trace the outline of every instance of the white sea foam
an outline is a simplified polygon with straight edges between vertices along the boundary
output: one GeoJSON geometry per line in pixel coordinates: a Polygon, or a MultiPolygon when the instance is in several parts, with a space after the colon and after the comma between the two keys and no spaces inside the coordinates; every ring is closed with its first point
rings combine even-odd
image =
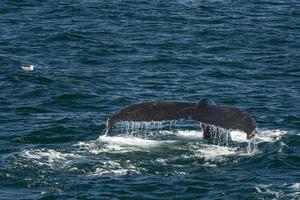
{"type": "Polygon", "coordinates": [[[230,131],[231,139],[236,142],[242,143],[243,142],[248,142],[247,135],[247,134],[241,131],[237,130],[232,130],[234,131],[230,131]]]}
{"type": "MultiPolygon", "coordinates": [[[[161,136],[173,134],[175,137],[170,140],[156,140],[140,138],[135,136],[100,136],[97,140],[92,146],[90,143],[88,148],[90,153],[96,154],[100,154],[104,152],[117,153],[124,153],[132,151],[143,151],[147,150],[151,151],[151,148],[155,148],[163,145],[167,145],[171,148],[173,147],[177,149],[175,143],[182,141],[182,138],[189,139],[192,141],[196,141],[203,138],[203,131],[197,131],[193,130],[191,131],[180,130],[175,132],[167,131],[160,131],[158,132],[161,136]]],[[[207,146],[203,145],[199,145],[196,150],[206,159],[210,160],[224,156],[235,154],[237,149],[229,146],[209,145],[207,146]]],[[[233,141],[240,143],[248,142],[249,143],[247,151],[247,155],[253,154],[257,151],[257,147],[254,139],[250,142],[247,138],[246,134],[241,131],[231,131],[230,133],[233,141]]],[[[188,149],[188,147],[180,147],[181,149],[184,148],[188,149]]],[[[80,146],[85,146],[82,142],[80,146]]]]}
{"type": "Polygon", "coordinates": [[[81,150],[82,151],[88,151],[88,152],[93,154],[112,153],[126,153],[136,151],[150,151],[151,148],[155,148],[163,145],[167,145],[176,141],[171,140],[155,140],[139,138],[140,137],[129,136],[123,137],[125,136],[108,136],[104,135],[99,137],[96,141],[88,142],[81,142],[73,146],[78,146],[81,150]]]}
{"type": "Polygon", "coordinates": [[[175,132],[175,136],[176,135],[180,137],[189,138],[194,139],[203,138],[203,132],[201,131],[196,131],[190,130],[192,131],[184,130],[180,130],[177,132],[175,132]]]}
{"type": "Polygon", "coordinates": [[[279,198],[279,197],[281,193],[282,192],[276,191],[273,190],[275,189],[269,189],[273,186],[271,184],[267,185],[261,184],[258,185],[254,188],[256,189],[258,193],[271,195],[275,197],[276,199],[279,198]]]}
{"type": "MultiPolygon", "coordinates": [[[[127,152],[149,152],[158,150],[157,153],[158,156],[149,161],[144,161],[141,156],[141,162],[149,162],[157,165],[166,166],[170,165],[175,168],[168,172],[168,174],[186,175],[189,173],[180,166],[173,164],[182,159],[187,159],[193,162],[199,158],[204,160],[203,166],[212,167],[217,167],[216,163],[227,163],[234,156],[252,156],[257,152],[255,148],[251,148],[247,153],[247,148],[242,150],[235,145],[231,146],[229,145],[225,146],[208,144],[203,141],[203,132],[194,130],[188,131],[181,130],[172,132],[160,130],[158,133],[161,139],[153,138],[149,137],[143,138],[136,136],[100,136],[97,140],[93,141],[80,142],[75,144],[72,152],[67,152],[50,149],[31,149],[22,151],[20,155],[38,166],[47,166],[53,169],[67,169],[73,171],[79,171],[78,166],[75,165],[79,159],[97,159],[97,164],[86,173],[93,176],[118,175],[132,174],[133,173],[137,174],[147,170],[147,166],[145,169],[138,167],[139,165],[130,156],[127,152]],[[110,159],[110,154],[123,153],[130,157],[127,163],[123,160],[115,160],[113,156],[110,159]],[[90,154],[105,155],[104,161],[100,155],[96,157],[90,154]],[[166,148],[168,152],[161,153],[166,148]],[[169,137],[171,133],[173,136],[169,137]]],[[[256,135],[251,144],[256,144],[255,141],[264,142],[273,142],[278,140],[287,132],[279,130],[262,130],[256,135]]],[[[246,134],[240,131],[230,131],[232,140],[238,143],[250,142],[246,139],[246,134]]],[[[290,188],[299,192],[299,183],[294,183],[290,188]]],[[[268,190],[258,186],[258,190],[266,191],[268,190]]],[[[238,161],[235,158],[233,162],[238,161]]],[[[160,171],[158,173],[167,173],[160,171]]],[[[283,147],[286,145],[282,142],[283,147]]]]}
{"type": "Polygon", "coordinates": [[[145,148],[149,147],[153,147],[158,145],[161,143],[165,142],[167,141],[162,141],[154,140],[144,139],[137,137],[130,136],[128,137],[115,136],[111,137],[104,136],[100,136],[97,140],[100,142],[102,142],[112,144],[116,144],[122,146],[132,146],[145,147],[145,148]]]}
{"type": "Polygon", "coordinates": [[[79,143],[72,146],[76,147],[79,147],[79,151],[83,152],[81,153],[86,153],[86,152],[94,154],[111,153],[125,153],[136,150],[129,147],[126,148],[116,144],[107,144],[97,140],[98,141],[83,142],[79,142],[79,143]]]}
{"type": "Polygon", "coordinates": [[[60,152],[50,149],[34,149],[36,150],[31,149],[30,150],[26,150],[21,153],[20,155],[23,157],[32,161],[36,164],[40,166],[47,166],[51,168],[62,167],[66,167],[64,166],[68,165],[71,160],[72,159],[82,157],[82,156],[77,154],[71,153],[64,153],[60,152]]]}
{"type": "Polygon", "coordinates": [[[274,130],[258,130],[258,134],[256,134],[255,138],[258,143],[265,142],[267,142],[272,143],[277,141],[280,140],[283,135],[287,134],[287,131],[283,130],[276,129],[274,130]]]}
{"type": "Polygon", "coordinates": [[[196,156],[203,158],[207,161],[221,161],[226,158],[225,157],[238,154],[237,149],[235,148],[228,147],[224,146],[212,145],[207,145],[203,144],[195,153],[196,156]]]}
{"type": "Polygon", "coordinates": [[[210,167],[216,167],[216,162],[221,163],[219,162],[224,162],[224,163],[232,156],[237,155],[241,155],[244,153],[240,151],[235,147],[222,146],[209,144],[198,143],[191,145],[187,148],[191,151],[187,154],[185,154],[180,157],[180,159],[192,159],[197,158],[204,159],[205,163],[204,162],[203,166],[210,167]]]}
{"type": "MultiPolygon", "coordinates": [[[[163,146],[168,148],[171,157],[159,157],[155,159],[155,164],[166,166],[170,164],[179,159],[187,159],[195,157],[200,158],[204,158],[205,161],[204,166],[216,167],[215,162],[224,162],[229,156],[243,154],[234,147],[204,144],[199,141],[203,136],[202,131],[178,131],[173,133],[176,137],[173,136],[171,140],[155,140],[147,139],[131,136],[100,136],[96,141],[90,142],[81,142],[76,145],[84,151],[94,154],[113,153],[126,153],[135,151],[148,152],[152,151],[163,146]],[[174,155],[171,151],[176,149],[176,151],[183,151],[182,154],[178,154],[174,155]],[[182,145],[182,138],[189,139],[191,141],[185,141],[187,145],[182,145]],[[185,153],[187,149],[189,153],[185,153]]],[[[107,163],[102,166],[98,166],[96,170],[91,175],[109,175],[107,174],[119,175],[131,173],[137,173],[141,170],[130,168],[129,170],[128,166],[120,166],[115,163],[107,163]]],[[[178,169],[170,173],[177,171],[177,173],[183,175],[187,173],[178,169]]],[[[165,131],[167,136],[170,132],[165,131]]]]}
{"type": "Polygon", "coordinates": [[[295,183],[291,185],[290,188],[296,191],[300,191],[300,183],[295,183]]]}
{"type": "MultiPolygon", "coordinates": [[[[287,131],[283,130],[276,129],[272,130],[264,130],[258,129],[258,133],[256,134],[254,138],[256,142],[260,143],[261,142],[274,142],[280,140],[283,135],[287,134],[287,131]]],[[[230,133],[231,139],[235,142],[241,143],[248,142],[249,142],[249,139],[247,139],[247,135],[245,132],[238,130],[231,130],[230,133]]],[[[173,134],[184,137],[197,138],[203,138],[203,132],[201,131],[191,131],[185,130],[187,131],[181,130],[173,134]]]]}
{"type": "Polygon", "coordinates": [[[287,193],[282,189],[286,190],[287,187],[285,186],[290,185],[286,183],[282,185],[277,185],[267,184],[269,185],[264,184],[260,184],[255,186],[255,188],[258,193],[270,196],[269,198],[271,198],[272,195],[272,199],[300,199],[300,191],[299,193],[300,187],[300,183],[295,183],[288,187],[294,191],[287,193]]]}
{"type": "Polygon", "coordinates": [[[111,176],[111,175],[115,176],[119,176],[129,174],[139,174],[140,172],[139,170],[134,164],[130,163],[130,161],[123,163],[122,164],[116,161],[105,161],[100,165],[96,167],[95,171],[89,174],[89,176],[111,176]]]}

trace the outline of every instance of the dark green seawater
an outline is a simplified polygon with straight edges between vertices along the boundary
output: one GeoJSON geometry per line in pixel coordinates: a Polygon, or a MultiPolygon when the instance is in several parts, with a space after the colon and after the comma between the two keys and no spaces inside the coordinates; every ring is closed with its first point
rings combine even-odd
{"type": "Polygon", "coordinates": [[[300,1],[292,0],[139,0],[0,0],[0,199],[203,199],[300,199],[300,1]],[[246,109],[256,118],[259,134],[254,138],[258,148],[249,150],[241,132],[231,132],[237,144],[225,146],[208,144],[203,138],[198,123],[180,121],[178,126],[162,131],[142,131],[133,135],[128,132],[103,136],[106,119],[114,112],[125,106],[141,101],[170,100],[195,102],[203,97],[210,97],[218,104],[230,105],[246,109]],[[32,71],[24,71],[19,67],[32,64],[36,68],[32,71]]]}

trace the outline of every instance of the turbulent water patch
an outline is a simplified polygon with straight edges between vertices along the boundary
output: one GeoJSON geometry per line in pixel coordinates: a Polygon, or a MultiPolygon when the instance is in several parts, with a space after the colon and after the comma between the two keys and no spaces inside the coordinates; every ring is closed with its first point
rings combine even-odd
{"type": "MultiPolygon", "coordinates": [[[[175,137],[167,140],[145,139],[130,135],[124,136],[100,136],[96,141],[86,142],[80,142],[67,151],[56,150],[52,149],[29,149],[21,152],[13,157],[24,167],[29,166],[34,167],[45,167],[54,170],[65,170],[78,169],[77,164],[85,160],[87,161],[96,159],[102,162],[101,167],[96,167],[94,174],[99,174],[97,175],[115,173],[115,172],[109,172],[108,169],[117,170],[115,174],[123,175],[133,170],[138,174],[138,169],[132,164],[131,168],[126,165],[123,169],[122,166],[119,162],[119,160],[114,160],[114,157],[118,155],[123,155],[127,160],[121,159],[121,163],[126,162],[124,163],[132,162],[136,159],[134,155],[140,155],[140,159],[146,163],[153,161],[148,159],[158,160],[160,164],[163,159],[165,164],[175,160],[179,161],[182,158],[195,157],[204,158],[206,165],[208,161],[212,163],[221,161],[228,156],[237,155],[243,152],[236,147],[221,146],[210,144],[206,144],[203,140],[200,131],[178,131],[173,133],[175,137]]],[[[170,135],[170,132],[161,131],[161,135],[170,135]]],[[[147,170],[147,167],[142,167],[144,172],[149,172],[152,170],[147,170]]]]}
{"type": "MultiPolygon", "coordinates": [[[[60,176],[84,177],[89,179],[93,179],[97,177],[124,178],[130,176],[152,176],[175,177],[194,177],[199,169],[211,171],[228,167],[229,166],[233,167],[243,163],[243,159],[251,160],[265,153],[265,148],[259,144],[269,145],[279,140],[284,135],[288,132],[277,130],[272,130],[260,131],[255,138],[259,141],[258,146],[258,151],[253,152],[248,152],[247,142],[245,143],[245,134],[238,131],[231,132],[232,140],[239,144],[231,146],[210,144],[204,141],[202,131],[190,131],[186,130],[168,131],[161,130],[155,133],[168,137],[159,141],[157,138],[145,138],[130,134],[118,136],[112,136],[102,135],[96,140],[75,143],[64,150],[58,147],[26,149],[18,153],[12,153],[6,159],[10,169],[6,169],[6,178],[12,180],[22,171],[36,171],[29,179],[28,174],[24,174],[22,183],[33,186],[45,186],[55,184],[57,189],[61,190],[65,180],[60,180],[60,176]],[[173,137],[168,136],[173,133],[173,137]]],[[[268,186],[259,185],[255,187],[257,193],[267,197],[297,197],[299,188],[297,183],[288,186],[293,192],[290,196],[274,190],[268,186]]]]}

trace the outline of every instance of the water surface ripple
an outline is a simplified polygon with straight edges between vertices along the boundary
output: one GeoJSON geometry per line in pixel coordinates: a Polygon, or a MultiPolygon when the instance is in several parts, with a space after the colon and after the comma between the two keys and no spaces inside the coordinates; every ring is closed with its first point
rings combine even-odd
{"type": "Polygon", "coordinates": [[[176,0],[172,1],[160,0],[145,1],[141,0],[76,0],[72,1],[2,0],[0,4],[0,195],[0,199],[198,199],[300,199],[300,103],[300,1],[266,0],[176,0]],[[233,136],[237,141],[236,145],[230,146],[211,145],[204,141],[198,125],[183,122],[180,128],[143,135],[117,134],[106,137],[102,135],[106,119],[115,111],[131,103],[154,100],[198,101],[202,97],[210,97],[218,104],[225,104],[247,109],[256,119],[259,132],[255,139],[258,145],[258,150],[249,154],[246,143],[237,135],[233,136]],[[20,65],[35,65],[34,71],[28,72],[22,71],[20,65]]]}

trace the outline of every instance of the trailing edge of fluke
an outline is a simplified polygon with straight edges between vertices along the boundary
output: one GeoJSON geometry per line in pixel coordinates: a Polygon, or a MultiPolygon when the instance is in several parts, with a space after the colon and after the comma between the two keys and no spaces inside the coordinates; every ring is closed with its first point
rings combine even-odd
{"type": "MultiPolygon", "coordinates": [[[[110,117],[108,118],[106,126],[106,130],[111,129],[114,124],[118,122],[124,121],[143,122],[155,121],[174,120],[186,119],[190,118],[194,120],[205,124],[212,125],[225,129],[232,130],[240,130],[246,133],[248,139],[252,138],[256,132],[256,123],[253,117],[249,113],[245,111],[235,107],[225,106],[220,106],[215,104],[211,99],[207,98],[202,98],[199,102],[195,103],[183,102],[166,102],[162,101],[154,102],[144,102],[131,105],[120,110],[116,112],[110,117]]],[[[204,131],[204,133],[206,136],[210,134],[204,131]]]]}

